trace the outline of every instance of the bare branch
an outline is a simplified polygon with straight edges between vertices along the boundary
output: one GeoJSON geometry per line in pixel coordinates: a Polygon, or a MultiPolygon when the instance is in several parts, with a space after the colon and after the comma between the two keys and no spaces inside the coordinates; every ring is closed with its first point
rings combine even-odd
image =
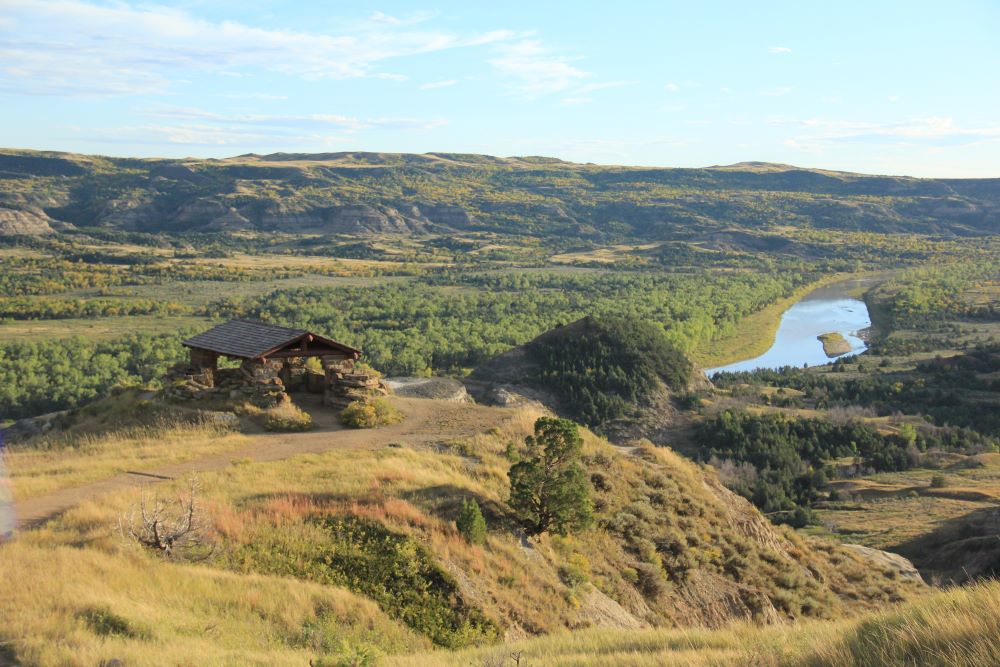
{"type": "MultiPolygon", "coordinates": [[[[207,526],[197,501],[200,486],[197,478],[191,477],[187,497],[182,496],[178,498],[178,509],[172,512],[155,494],[150,501],[144,488],[139,501],[138,522],[135,509],[127,515],[123,514],[118,518],[119,531],[123,538],[170,558],[180,557],[189,558],[203,545],[207,526]]],[[[208,554],[201,554],[202,559],[212,553],[209,549],[208,554]]]]}

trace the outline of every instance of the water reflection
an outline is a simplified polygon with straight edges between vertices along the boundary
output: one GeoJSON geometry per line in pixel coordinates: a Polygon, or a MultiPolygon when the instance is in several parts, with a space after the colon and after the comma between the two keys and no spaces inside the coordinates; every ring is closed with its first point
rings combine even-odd
{"type": "Polygon", "coordinates": [[[867,349],[865,342],[858,334],[872,326],[866,303],[849,295],[850,291],[862,283],[858,281],[848,281],[824,287],[811,293],[789,308],[782,316],[774,343],[763,355],[706,371],[709,375],[722,371],[750,371],[760,368],[776,369],[784,366],[823,365],[833,360],[825,354],[822,343],[816,338],[821,334],[834,332],[842,334],[850,344],[851,350],[848,355],[859,354],[867,349]]]}

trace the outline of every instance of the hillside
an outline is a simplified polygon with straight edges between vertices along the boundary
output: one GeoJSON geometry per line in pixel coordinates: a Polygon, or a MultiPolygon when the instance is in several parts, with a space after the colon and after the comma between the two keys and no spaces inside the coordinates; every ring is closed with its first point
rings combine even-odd
{"type": "Polygon", "coordinates": [[[41,234],[65,226],[152,232],[207,232],[261,230],[300,233],[367,235],[382,233],[413,234],[454,231],[487,231],[514,234],[555,234],[584,239],[681,239],[718,232],[734,227],[757,230],[786,226],[889,232],[967,235],[991,233],[1000,219],[1000,180],[921,179],[853,174],[756,163],[698,169],[642,168],[575,164],[547,158],[499,158],[481,155],[352,153],[246,155],[220,160],[119,158],[0,149],[0,234],[41,234]]]}
{"type": "Polygon", "coordinates": [[[707,383],[704,377],[666,336],[662,328],[649,322],[611,315],[599,317],[589,316],[546,332],[521,346],[516,347],[477,367],[465,381],[474,396],[483,401],[501,405],[526,399],[536,401],[561,414],[611,437],[616,442],[625,442],[642,437],[663,443],[663,433],[672,426],[678,415],[675,397],[707,383]]]}
{"type": "Polygon", "coordinates": [[[1000,662],[1000,646],[994,639],[1000,628],[1000,584],[994,581],[943,592],[880,612],[836,622],[813,622],[762,627],[742,624],[720,630],[684,629],[627,631],[591,630],[512,643],[500,648],[493,647],[464,651],[448,656],[425,653],[391,659],[388,664],[400,667],[461,666],[472,664],[509,665],[514,661],[500,662],[507,656],[517,656],[527,664],[584,667],[625,664],[635,667],[658,667],[665,664],[681,667],[718,667],[732,665],[759,665],[825,667],[872,667],[947,666],[990,667],[1000,662]]]}
{"type": "Polygon", "coordinates": [[[595,499],[595,528],[570,537],[522,538],[506,504],[508,452],[529,431],[538,411],[502,409],[426,399],[394,399],[407,416],[404,423],[368,434],[344,430],[317,412],[318,432],[297,434],[234,433],[219,425],[174,425],[162,419],[141,429],[115,426],[131,398],[126,395],[79,416],[73,430],[15,446],[8,461],[15,495],[30,507],[47,507],[59,489],[78,489],[73,508],[0,548],[0,579],[40,582],[0,599],[0,642],[27,664],[55,664],[69,660],[125,660],[128,665],[196,658],[206,664],[246,659],[262,664],[301,664],[310,658],[362,651],[396,653],[434,646],[457,647],[581,628],[637,628],[724,624],[735,619],[769,623],[783,619],[840,617],[909,598],[926,589],[910,571],[852,549],[771,526],[751,505],[725,489],[711,473],[663,448],[620,449],[586,433],[583,459],[595,499]],[[184,472],[198,471],[201,503],[213,548],[207,558],[175,563],[128,545],[115,527],[138,505],[140,494],[133,481],[109,483],[126,466],[155,481],[163,499],[185,494],[184,472]],[[472,496],[484,510],[488,528],[485,545],[467,544],[453,524],[461,501],[472,496]],[[40,575],[55,570],[63,573],[59,582],[40,575]]]}

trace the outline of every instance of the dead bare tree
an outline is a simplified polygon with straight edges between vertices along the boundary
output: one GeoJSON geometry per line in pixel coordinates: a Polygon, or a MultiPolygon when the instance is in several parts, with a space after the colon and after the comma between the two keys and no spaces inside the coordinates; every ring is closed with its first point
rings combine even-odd
{"type": "Polygon", "coordinates": [[[168,558],[206,558],[212,553],[209,545],[206,553],[205,538],[208,526],[197,500],[200,485],[196,477],[191,476],[188,493],[177,498],[177,507],[173,508],[153,494],[151,500],[144,487],[141,495],[138,508],[134,508],[129,514],[120,514],[118,521],[119,531],[123,538],[159,553],[168,558]]]}

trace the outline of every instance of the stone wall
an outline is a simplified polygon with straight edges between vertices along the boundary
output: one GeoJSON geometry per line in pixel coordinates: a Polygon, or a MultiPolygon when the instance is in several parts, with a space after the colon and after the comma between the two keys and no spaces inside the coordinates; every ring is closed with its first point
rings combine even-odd
{"type": "Polygon", "coordinates": [[[389,394],[389,389],[380,379],[377,375],[359,371],[356,367],[353,360],[324,362],[326,387],[324,394],[324,403],[332,408],[342,409],[352,402],[360,400],[365,401],[389,394]]]}
{"type": "Polygon", "coordinates": [[[221,399],[245,401],[261,407],[273,407],[289,400],[284,385],[280,378],[281,362],[257,362],[246,359],[239,368],[229,369],[194,368],[185,364],[179,364],[173,367],[165,379],[164,393],[167,397],[182,401],[221,399]]]}
{"type": "Polygon", "coordinates": [[[181,364],[174,366],[165,378],[164,395],[179,401],[190,401],[215,399],[248,402],[263,408],[273,407],[289,401],[288,391],[306,391],[324,395],[324,404],[339,410],[355,400],[367,400],[388,394],[389,390],[376,374],[358,371],[353,360],[338,358],[323,358],[324,375],[308,369],[301,358],[263,361],[244,360],[239,368],[207,368],[181,364]]]}

